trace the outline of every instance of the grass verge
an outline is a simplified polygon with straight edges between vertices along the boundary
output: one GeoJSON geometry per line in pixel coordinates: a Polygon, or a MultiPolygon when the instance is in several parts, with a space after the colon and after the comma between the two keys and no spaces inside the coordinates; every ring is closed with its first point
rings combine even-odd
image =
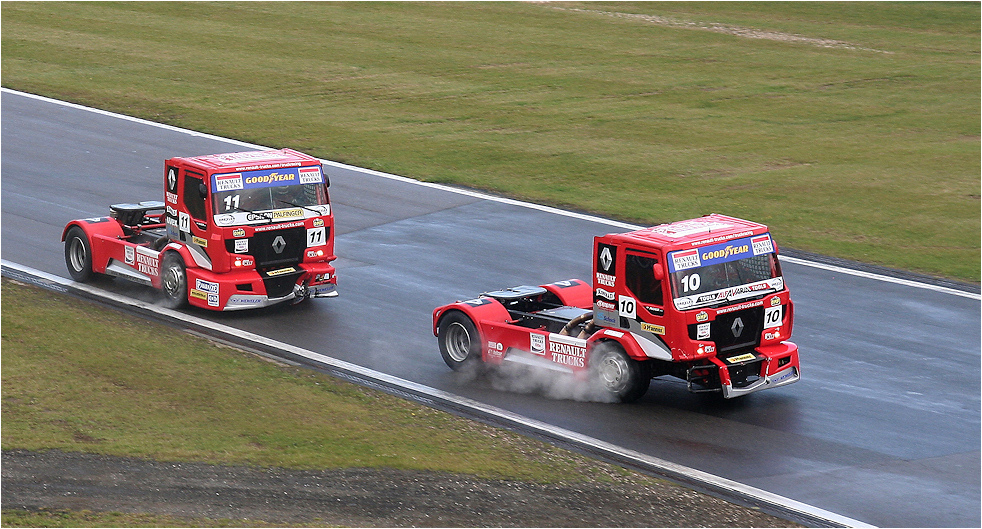
{"type": "Polygon", "coordinates": [[[427,180],[493,190],[520,198],[651,224],[716,212],[765,221],[786,247],[976,282],[980,274],[980,7],[978,3],[403,3],[5,2],[2,6],[2,65],[4,86],[260,144],[293,147],[326,158],[427,180]]]}
{"type": "Polygon", "coordinates": [[[259,357],[89,303],[4,279],[2,283],[2,449],[57,450],[156,459],[303,469],[363,467],[442,471],[492,478],[545,482],[595,480],[620,470],[528,438],[445,413],[305,369],[272,363],[259,357]]]}
{"type": "MultiPolygon", "coordinates": [[[[298,524],[276,524],[262,521],[179,517],[165,515],[83,511],[55,510],[26,511],[22,510],[4,510],[0,522],[5,527],[147,527],[296,527],[298,524]]],[[[310,524],[311,527],[324,527],[324,524],[310,524]]]]}

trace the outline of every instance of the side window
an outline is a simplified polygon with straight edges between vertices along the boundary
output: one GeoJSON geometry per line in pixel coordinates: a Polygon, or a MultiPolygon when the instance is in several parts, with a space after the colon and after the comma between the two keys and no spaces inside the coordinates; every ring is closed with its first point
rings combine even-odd
{"type": "Polygon", "coordinates": [[[205,199],[201,197],[200,190],[204,183],[202,178],[185,173],[183,193],[184,197],[184,203],[190,215],[195,219],[204,220],[206,216],[205,207],[205,199]]]}
{"type": "Polygon", "coordinates": [[[652,256],[643,256],[629,253],[626,257],[625,264],[625,277],[626,285],[641,303],[663,306],[663,293],[661,281],[656,280],[654,274],[653,267],[658,264],[658,260],[652,256]]]}

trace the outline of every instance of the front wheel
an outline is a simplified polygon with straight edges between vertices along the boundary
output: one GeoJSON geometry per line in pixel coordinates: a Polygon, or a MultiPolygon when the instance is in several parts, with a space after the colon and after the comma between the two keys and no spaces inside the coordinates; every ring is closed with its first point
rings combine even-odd
{"type": "Polygon", "coordinates": [[[91,246],[86,235],[82,229],[77,226],[72,226],[68,231],[65,240],[65,259],[68,270],[73,280],[80,282],[86,282],[92,279],[94,274],[92,267],[92,259],[91,246]]]}
{"type": "Polygon", "coordinates": [[[161,283],[164,300],[163,304],[168,308],[176,309],[188,306],[187,276],[184,262],[180,255],[174,252],[168,252],[165,256],[161,268],[161,283]]]}
{"type": "Polygon", "coordinates": [[[453,370],[458,371],[468,364],[479,362],[481,357],[480,338],[476,327],[469,317],[460,312],[455,311],[447,314],[440,321],[438,332],[438,340],[442,356],[447,365],[453,370]]]}
{"type": "Polygon", "coordinates": [[[641,363],[629,357],[620,345],[615,342],[601,342],[594,347],[590,359],[590,371],[591,379],[602,392],[615,402],[630,402],[641,398],[647,390],[651,379],[646,375],[647,371],[641,363]]]}

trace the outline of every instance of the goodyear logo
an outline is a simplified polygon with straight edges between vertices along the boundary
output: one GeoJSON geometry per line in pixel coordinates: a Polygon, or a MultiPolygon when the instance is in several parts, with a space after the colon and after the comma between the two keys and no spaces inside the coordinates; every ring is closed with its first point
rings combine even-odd
{"type": "Polygon", "coordinates": [[[297,178],[296,174],[287,174],[272,172],[264,175],[257,175],[249,176],[244,179],[244,183],[247,185],[284,183],[293,182],[297,178]]]}
{"type": "Polygon", "coordinates": [[[750,250],[750,245],[742,245],[738,246],[734,245],[728,245],[723,248],[706,252],[703,252],[701,256],[703,260],[714,260],[723,259],[748,253],[750,250]]]}

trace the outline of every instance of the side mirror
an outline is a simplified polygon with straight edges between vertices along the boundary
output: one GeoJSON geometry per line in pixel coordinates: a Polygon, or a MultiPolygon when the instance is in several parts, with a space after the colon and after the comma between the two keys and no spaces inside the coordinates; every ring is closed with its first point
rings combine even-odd
{"type": "Polygon", "coordinates": [[[652,267],[654,278],[658,281],[664,280],[664,270],[660,264],[656,263],[652,267]]]}
{"type": "Polygon", "coordinates": [[[324,182],[325,187],[330,187],[330,178],[327,172],[325,171],[323,166],[321,166],[321,171],[323,176],[324,182]]]}
{"type": "Polygon", "coordinates": [[[200,198],[203,199],[207,198],[207,190],[208,192],[206,185],[203,183],[199,183],[198,190],[200,198]]]}

